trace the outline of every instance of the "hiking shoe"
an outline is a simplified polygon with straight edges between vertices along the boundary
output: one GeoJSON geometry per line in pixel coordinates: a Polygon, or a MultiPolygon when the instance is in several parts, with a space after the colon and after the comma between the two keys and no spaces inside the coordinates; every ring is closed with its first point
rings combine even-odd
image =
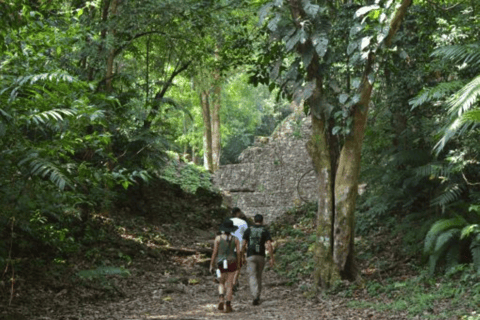
{"type": "Polygon", "coordinates": [[[230,303],[228,302],[227,301],[225,313],[229,313],[233,311],[233,310],[230,303]]]}
{"type": "Polygon", "coordinates": [[[224,309],[224,303],[222,302],[221,301],[218,305],[218,310],[219,310],[223,311],[224,309]]]}
{"type": "Polygon", "coordinates": [[[257,306],[255,305],[259,305],[259,298],[257,298],[253,300],[252,305],[257,306]]]}

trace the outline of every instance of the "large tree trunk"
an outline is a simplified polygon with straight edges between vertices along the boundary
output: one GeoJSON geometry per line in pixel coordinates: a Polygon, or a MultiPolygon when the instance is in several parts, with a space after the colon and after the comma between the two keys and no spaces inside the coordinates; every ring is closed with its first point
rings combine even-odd
{"type": "MultiPolygon", "coordinates": [[[[375,57],[373,53],[369,54],[364,70],[362,82],[358,90],[360,97],[359,102],[353,106],[353,127],[351,133],[346,137],[342,149],[338,155],[338,138],[332,134],[333,126],[330,119],[324,113],[325,107],[323,89],[323,80],[320,70],[320,59],[315,53],[310,64],[307,69],[307,80],[315,83],[315,88],[311,97],[307,99],[306,103],[310,108],[312,120],[312,136],[307,146],[318,180],[318,203],[315,260],[315,278],[317,286],[324,287],[330,287],[337,279],[356,279],[357,272],[354,260],[354,214],[358,189],[362,146],[373,85],[367,77],[373,73],[372,67],[375,57]]],[[[390,24],[390,30],[385,41],[386,46],[390,45],[393,36],[398,29],[411,0],[403,0],[402,4],[390,24]]],[[[290,0],[290,7],[294,22],[299,23],[304,15],[300,0],[290,0]]],[[[297,48],[300,55],[308,51],[312,52],[312,42],[308,42],[297,48]]]]}
{"type": "Polygon", "coordinates": [[[202,113],[204,125],[204,166],[207,170],[212,171],[213,167],[212,146],[212,130],[210,109],[209,100],[209,91],[205,90],[201,92],[200,96],[202,109],[202,113]]]}

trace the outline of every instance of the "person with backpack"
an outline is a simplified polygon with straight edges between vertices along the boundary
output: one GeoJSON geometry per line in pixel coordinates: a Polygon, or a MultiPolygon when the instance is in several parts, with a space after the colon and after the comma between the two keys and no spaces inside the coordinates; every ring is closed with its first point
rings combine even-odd
{"type": "MultiPolygon", "coordinates": [[[[243,238],[244,233],[248,227],[246,220],[242,217],[246,217],[245,216],[239,207],[234,207],[232,210],[232,216],[231,220],[232,220],[234,225],[239,228],[232,234],[239,240],[240,244],[240,251],[242,246],[243,238]]],[[[233,289],[234,292],[238,290],[238,280],[240,272],[240,268],[239,267],[235,273],[233,289]]],[[[242,258],[243,260],[243,255],[242,258]]]]}
{"type": "Polygon", "coordinates": [[[220,273],[219,282],[219,300],[218,309],[223,311],[225,306],[225,313],[229,313],[233,311],[231,304],[233,293],[233,283],[236,271],[241,267],[241,256],[240,243],[238,239],[232,235],[237,229],[232,220],[226,219],[220,227],[221,234],[217,236],[214,241],[214,246],[210,266],[210,272],[213,273],[215,267],[219,269],[216,271],[220,273]]]}
{"type": "Polygon", "coordinates": [[[265,264],[265,256],[266,258],[265,250],[267,247],[270,257],[270,266],[273,267],[275,262],[273,254],[272,238],[268,230],[263,225],[263,217],[260,213],[254,216],[254,225],[248,228],[243,235],[242,254],[246,251],[247,255],[247,270],[249,277],[249,284],[253,300],[253,305],[259,305],[262,286],[262,275],[265,264]]]}

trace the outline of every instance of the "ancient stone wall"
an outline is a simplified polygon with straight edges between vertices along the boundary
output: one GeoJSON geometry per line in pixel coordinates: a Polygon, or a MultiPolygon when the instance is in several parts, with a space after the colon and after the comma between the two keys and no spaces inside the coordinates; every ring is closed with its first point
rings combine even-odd
{"type": "Polygon", "coordinates": [[[230,205],[240,207],[248,217],[258,213],[263,214],[267,223],[272,221],[288,209],[301,204],[306,201],[315,201],[316,197],[317,182],[310,159],[306,149],[306,144],[311,134],[311,120],[300,113],[294,113],[287,117],[270,137],[256,137],[254,146],[248,148],[239,156],[241,163],[221,166],[214,176],[214,184],[232,197],[230,205]]]}

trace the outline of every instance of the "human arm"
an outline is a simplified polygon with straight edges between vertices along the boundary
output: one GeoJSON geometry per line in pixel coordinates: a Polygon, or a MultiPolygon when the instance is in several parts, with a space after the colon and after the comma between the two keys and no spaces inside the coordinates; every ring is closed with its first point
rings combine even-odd
{"type": "Polygon", "coordinates": [[[242,253],[240,249],[240,242],[237,237],[236,239],[235,237],[235,244],[236,248],[237,260],[238,267],[241,267],[243,263],[242,258],[242,253]]]}
{"type": "Polygon", "coordinates": [[[242,264],[245,264],[246,262],[246,252],[248,244],[248,241],[244,239],[242,242],[241,256],[243,260],[242,259],[242,264]]]}
{"type": "Polygon", "coordinates": [[[272,241],[270,240],[269,239],[266,243],[267,249],[270,256],[270,266],[272,269],[275,263],[273,249],[272,241]]]}
{"type": "Polygon", "coordinates": [[[218,254],[219,238],[220,237],[216,237],[214,243],[214,247],[211,259],[209,271],[211,272],[209,273],[213,273],[214,267],[215,262],[218,254]]]}

